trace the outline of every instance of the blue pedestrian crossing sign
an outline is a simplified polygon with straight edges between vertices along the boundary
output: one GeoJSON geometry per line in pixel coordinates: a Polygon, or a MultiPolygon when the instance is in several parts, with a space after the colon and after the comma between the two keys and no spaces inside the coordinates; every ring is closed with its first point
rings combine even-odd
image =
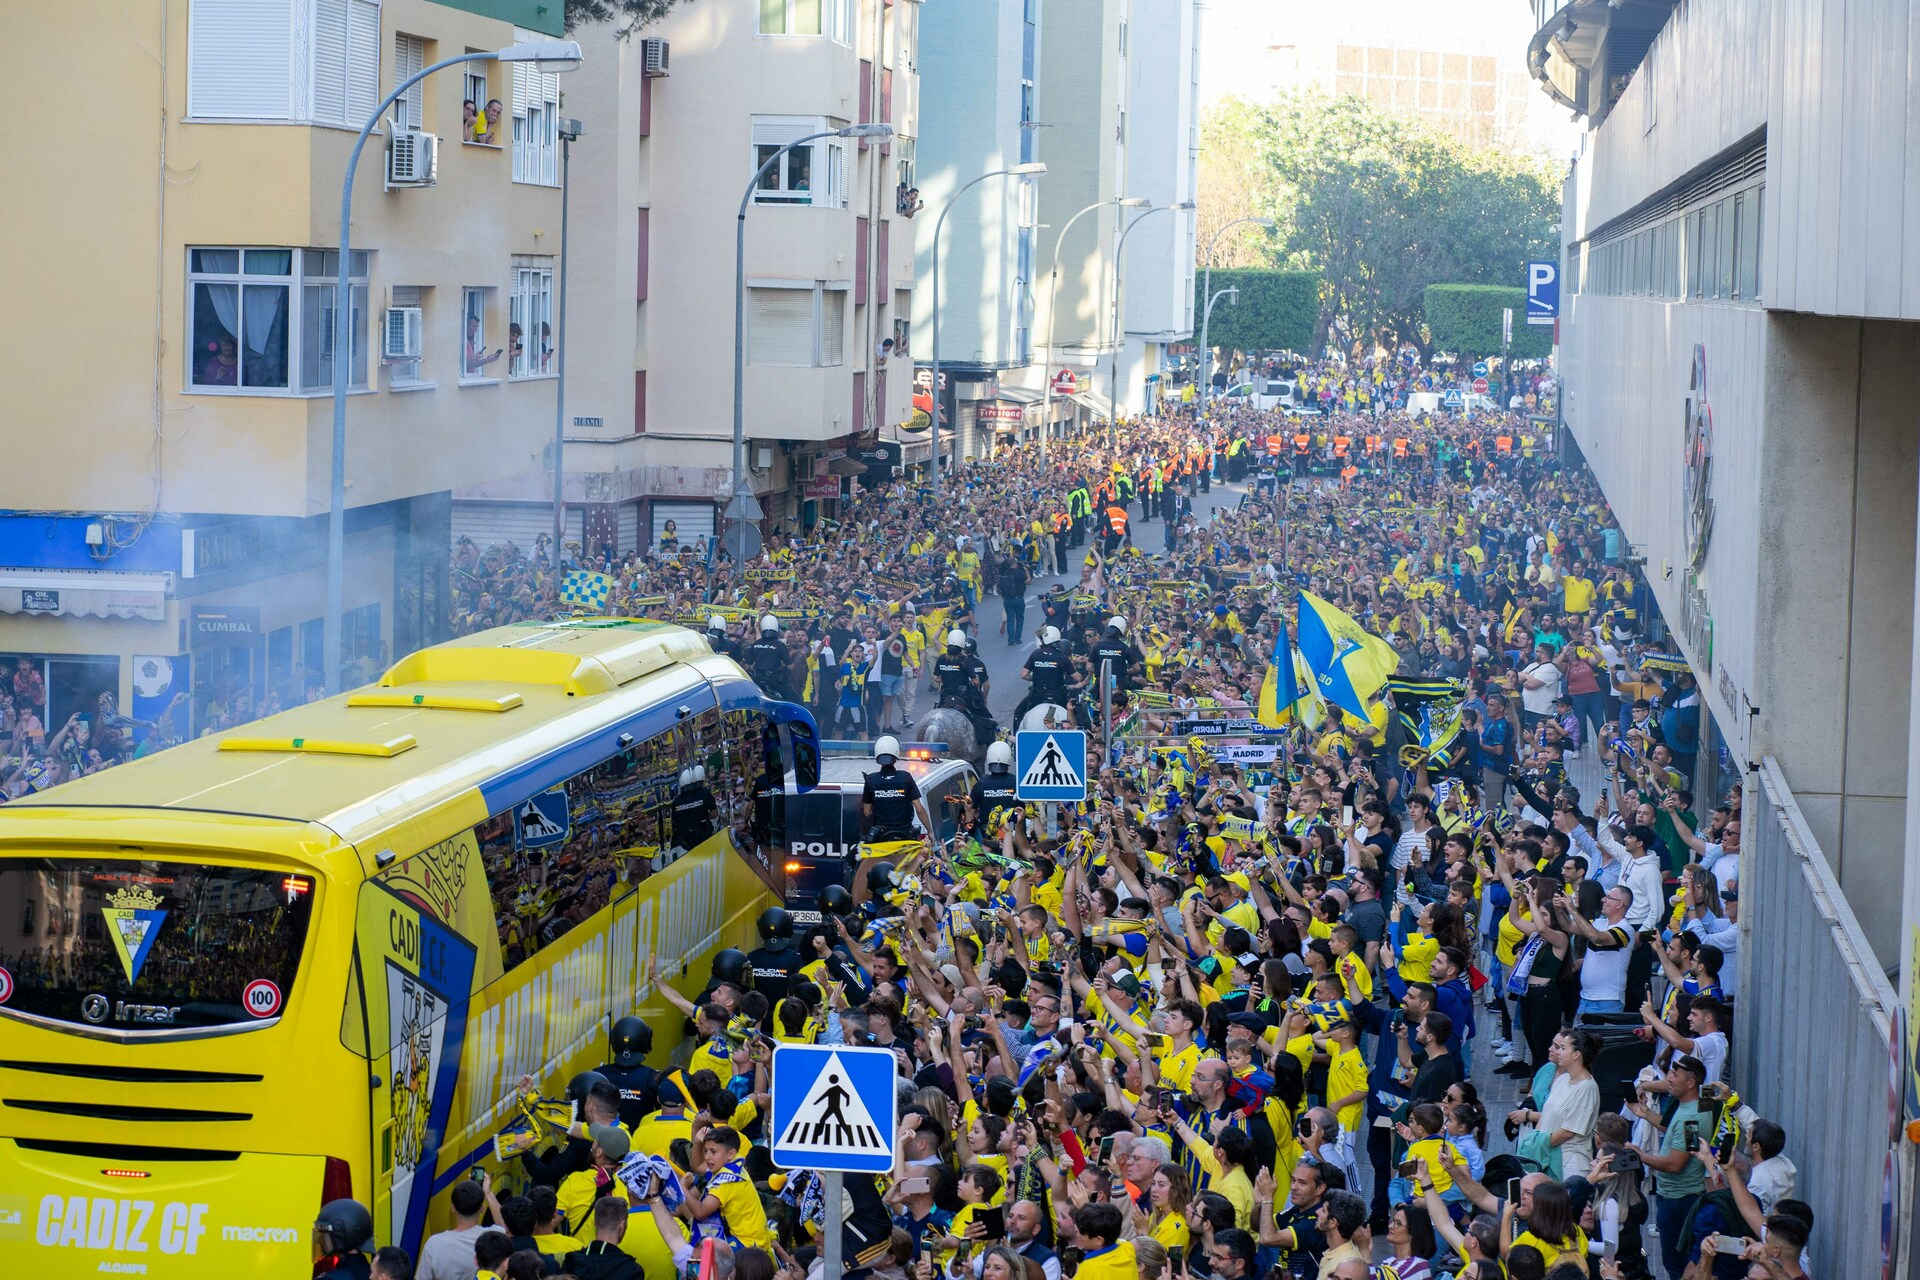
{"type": "Polygon", "coordinates": [[[535,794],[515,809],[516,831],[521,849],[539,849],[564,844],[570,832],[569,800],[563,786],[535,794]]]}
{"type": "Polygon", "coordinates": [[[885,1173],[892,1168],[898,1122],[896,1090],[897,1062],[892,1050],[831,1045],[782,1045],[777,1046],[773,1056],[769,1133],[773,1135],[771,1157],[776,1167],[834,1172],[885,1173]]]}
{"type": "Polygon", "coordinates": [[[1457,388],[1450,388],[1443,394],[1443,405],[1456,408],[1463,406],[1464,400],[1462,392],[1457,388]]]}
{"type": "Polygon", "coordinates": [[[1079,802],[1087,799],[1087,737],[1086,732],[1044,729],[1018,732],[1016,736],[1015,767],[1017,798],[1023,801],[1048,801],[1079,802]]]}

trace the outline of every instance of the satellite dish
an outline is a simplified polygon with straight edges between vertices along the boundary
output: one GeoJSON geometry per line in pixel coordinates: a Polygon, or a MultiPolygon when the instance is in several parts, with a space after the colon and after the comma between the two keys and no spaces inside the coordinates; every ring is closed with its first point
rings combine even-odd
{"type": "Polygon", "coordinates": [[[757,524],[737,520],[730,523],[722,539],[722,544],[738,565],[755,559],[762,553],[763,539],[757,524]]]}

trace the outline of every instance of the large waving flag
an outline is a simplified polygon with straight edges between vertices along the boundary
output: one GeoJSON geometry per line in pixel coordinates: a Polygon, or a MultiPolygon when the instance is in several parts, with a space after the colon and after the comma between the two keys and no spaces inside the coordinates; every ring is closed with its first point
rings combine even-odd
{"type": "Polygon", "coordinates": [[[1329,602],[1303,589],[1298,596],[1299,604],[1297,625],[1299,650],[1321,695],[1329,702],[1362,719],[1369,719],[1368,700],[1378,693],[1398,666],[1398,655],[1387,642],[1363,629],[1358,622],[1329,602]]]}
{"type": "Polygon", "coordinates": [[[1308,676],[1304,675],[1304,664],[1296,647],[1292,644],[1289,629],[1282,618],[1261,688],[1256,713],[1259,722],[1267,728],[1280,728],[1292,723],[1300,723],[1311,729],[1323,722],[1325,717],[1324,703],[1308,676]]]}

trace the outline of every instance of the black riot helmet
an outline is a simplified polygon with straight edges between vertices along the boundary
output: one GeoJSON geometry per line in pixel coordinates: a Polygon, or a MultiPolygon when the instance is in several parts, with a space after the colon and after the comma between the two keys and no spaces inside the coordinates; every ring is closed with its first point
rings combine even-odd
{"type": "Polygon", "coordinates": [[[819,892],[818,905],[823,916],[848,916],[855,910],[851,892],[844,886],[830,883],[819,892]]]}
{"type": "Polygon", "coordinates": [[[865,871],[869,897],[878,899],[893,888],[894,867],[890,862],[880,861],[869,864],[865,871]]]}
{"type": "Polygon", "coordinates": [[[347,1254],[362,1250],[373,1242],[374,1226],[369,1209],[351,1198],[341,1198],[326,1203],[320,1210],[314,1224],[315,1234],[326,1237],[318,1242],[326,1255],[347,1254]]]}
{"type": "Polygon", "coordinates": [[[750,968],[747,955],[736,948],[727,948],[717,953],[712,962],[712,978],[715,983],[726,982],[745,988],[749,986],[750,968]]]}
{"type": "Polygon", "coordinates": [[[575,1075],[568,1083],[566,1090],[566,1098],[578,1107],[584,1107],[585,1102],[594,1086],[607,1083],[606,1078],[596,1071],[584,1071],[575,1075]]]}
{"type": "Polygon", "coordinates": [[[628,1015],[615,1022],[610,1035],[610,1048],[615,1066],[625,1069],[639,1066],[652,1047],[653,1039],[652,1029],[638,1016],[628,1015]]]}
{"type": "Polygon", "coordinates": [[[773,906],[763,911],[758,918],[756,926],[762,940],[791,939],[794,934],[794,927],[791,915],[783,907],[773,906]]]}

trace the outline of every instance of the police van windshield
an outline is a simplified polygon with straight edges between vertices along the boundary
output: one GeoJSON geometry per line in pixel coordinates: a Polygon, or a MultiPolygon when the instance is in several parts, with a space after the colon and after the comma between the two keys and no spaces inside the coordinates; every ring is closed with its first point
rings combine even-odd
{"type": "Polygon", "coordinates": [[[86,1028],[123,1032],[256,1024],[278,1014],[291,991],[312,912],[313,877],[262,869],[153,862],[29,858],[0,861],[0,1013],[86,1028]]]}

